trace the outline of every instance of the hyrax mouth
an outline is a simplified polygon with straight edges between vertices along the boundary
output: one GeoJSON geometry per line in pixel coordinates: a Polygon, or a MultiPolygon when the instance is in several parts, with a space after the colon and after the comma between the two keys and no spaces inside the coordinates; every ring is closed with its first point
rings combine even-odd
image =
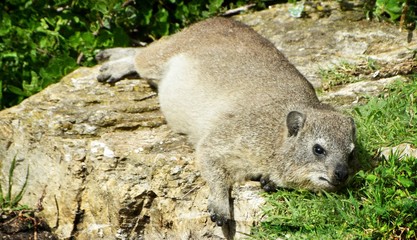
{"type": "Polygon", "coordinates": [[[331,181],[328,179],[324,177],[319,177],[319,180],[324,181],[329,184],[332,188],[337,188],[341,186],[342,184],[342,182],[338,181],[337,182],[331,181]]]}
{"type": "Polygon", "coordinates": [[[319,177],[319,180],[321,180],[333,185],[329,180],[323,177],[319,177]]]}

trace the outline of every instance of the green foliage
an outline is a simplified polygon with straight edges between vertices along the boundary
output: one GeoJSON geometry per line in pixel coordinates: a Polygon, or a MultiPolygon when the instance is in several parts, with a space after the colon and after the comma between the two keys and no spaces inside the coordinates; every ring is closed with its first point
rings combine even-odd
{"type": "MultiPolygon", "coordinates": [[[[17,0],[6,0],[0,2],[0,109],[12,106],[18,103],[49,85],[58,81],[62,77],[79,66],[91,66],[95,64],[94,55],[98,49],[114,47],[135,46],[145,42],[153,41],[165,35],[170,34],[191,23],[220,13],[228,8],[238,7],[244,4],[255,3],[258,8],[279,1],[265,0],[151,0],[147,1],[123,0],[17,0]]],[[[378,0],[373,4],[372,9],[378,17],[387,16],[392,20],[398,20],[400,10],[404,8],[406,0],[397,1],[387,0],[378,0]]],[[[416,19],[415,12],[417,6],[410,1],[406,13],[405,23],[415,23],[416,19]]],[[[301,15],[301,8],[291,14],[301,15]]]]}
{"type": "Polygon", "coordinates": [[[113,24],[111,30],[104,27],[105,20],[104,16],[111,17],[117,7],[121,9],[121,3],[117,4],[113,1],[107,1],[106,8],[98,8],[103,1],[88,1],[84,2],[59,0],[53,1],[34,1],[6,0],[0,4],[0,70],[0,80],[2,87],[2,91],[0,106],[9,107],[44,88],[48,85],[57,81],[64,75],[76,68],[79,63],[83,65],[93,65],[94,49],[108,47],[118,44],[126,46],[129,42],[128,36],[121,27],[113,24]]]}
{"type": "Polygon", "coordinates": [[[417,79],[416,77],[409,83],[405,84],[399,81],[386,88],[385,92],[378,98],[370,98],[368,102],[365,106],[358,107],[354,109],[355,119],[358,129],[358,139],[360,139],[365,149],[374,152],[381,146],[391,146],[406,142],[410,143],[417,147],[417,119],[416,115],[417,111],[417,79]]]}
{"type": "Polygon", "coordinates": [[[366,0],[369,2],[373,1],[373,6],[369,10],[379,19],[387,20],[392,22],[396,22],[400,21],[400,26],[411,31],[415,29],[417,21],[417,2],[409,0],[366,0]]]}
{"type": "MultiPolygon", "coordinates": [[[[375,168],[361,171],[354,176],[347,189],[339,193],[314,193],[302,191],[281,190],[273,195],[267,195],[267,204],[264,209],[267,219],[253,230],[252,239],[398,239],[417,239],[417,233],[417,170],[417,159],[413,157],[402,157],[398,154],[393,154],[387,159],[382,160],[375,168]]],[[[369,161],[369,155],[374,154],[380,147],[407,142],[417,146],[416,124],[417,98],[417,76],[408,83],[398,82],[388,87],[386,92],[378,97],[370,98],[368,104],[358,107],[353,111],[358,130],[359,157],[361,161],[369,161]]]]}
{"type": "MultiPolygon", "coordinates": [[[[14,105],[60,79],[64,75],[80,66],[91,66],[95,64],[94,55],[98,49],[137,45],[142,41],[151,41],[173,32],[195,21],[215,15],[229,6],[233,7],[247,3],[247,0],[161,0],[139,1],[113,0],[6,0],[0,2],[0,109],[14,105]]],[[[261,6],[264,0],[252,0],[261,6]]]]}
{"type": "Polygon", "coordinates": [[[332,88],[333,87],[361,81],[362,80],[364,80],[356,74],[353,74],[358,70],[356,65],[351,64],[347,62],[341,62],[341,63],[333,68],[327,69],[321,69],[319,70],[319,74],[322,80],[323,91],[324,90],[328,90],[332,88]]]}
{"type": "Polygon", "coordinates": [[[375,15],[381,17],[385,15],[387,15],[391,21],[395,21],[399,19],[401,15],[402,11],[402,7],[406,0],[376,0],[375,7],[375,12],[374,10],[375,15]]]}
{"type": "Polygon", "coordinates": [[[9,169],[8,181],[7,185],[7,189],[4,193],[1,183],[0,184],[0,211],[4,212],[5,211],[10,211],[20,209],[22,208],[19,204],[22,198],[27,186],[29,174],[29,169],[28,167],[27,172],[24,183],[19,192],[14,196],[12,196],[13,192],[13,181],[14,171],[16,167],[16,158],[14,158],[11,163],[11,165],[9,169]]]}

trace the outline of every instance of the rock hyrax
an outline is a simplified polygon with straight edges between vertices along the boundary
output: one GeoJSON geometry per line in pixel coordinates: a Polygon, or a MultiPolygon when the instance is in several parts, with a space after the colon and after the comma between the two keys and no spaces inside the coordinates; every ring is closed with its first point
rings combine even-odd
{"type": "Polygon", "coordinates": [[[104,82],[113,82],[132,74],[138,74],[141,78],[157,81],[161,109],[169,125],[174,131],[188,135],[196,150],[197,163],[202,175],[210,188],[209,204],[208,208],[213,221],[220,225],[230,220],[232,215],[229,201],[232,185],[236,182],[255,179],[260,181],[265,190],[270,191],[278,187],[333,191],[342,186],[352,171],[355,135],[355,127],[352,118],[342,115],[327,105],[320,103],[312,86],[273,44],[242,23],[222,18],[215,18],[195,24],[184,30],[167,38],[162,39],[143,48],[113,49],[105,50],[98,55],[98,60],[109,60],[101,68],[98,80],[104,82]]]}

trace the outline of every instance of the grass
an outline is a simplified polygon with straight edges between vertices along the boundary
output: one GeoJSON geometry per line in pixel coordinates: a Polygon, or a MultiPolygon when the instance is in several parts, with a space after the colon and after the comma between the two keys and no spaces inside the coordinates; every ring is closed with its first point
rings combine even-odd
{"type": "Polygon", "coordinates": [[[326,91],[336,87],[348,84],[357,82],[362,81],[367,78],[367,74],[368,75],[380,68],[376,60],[371,58],[367,58],[363,63],[359,64],[352,64],[348,62],[344,61],[341,62],[337,65],[331,68],[325,69],[323,68],[319,70],[319,74],[322,80],[322,90],[326,91]]]}
{"type": "Polygon", "coordinates": [[[13,195],[13,181],[14,171],[16,167],[16,158],[14,158],[11,163],[9,170],[7,187],[5,191],[3,189],[1,183],[0,184],[0,213],[19,210],[25,209],[28,207],[20,205],[20,202],[26,189],[28,181],[29,173],[29,168],[27,169],[27,173],[23,185],[19,191],[18,190],[17,194],[13,195]]]}
{"type": "Polygon", "coordinates": [[[253,229],[251,238],[256,239],[400,239],[417,239],[417,159],[413,157],[401,157],[397,154],[393,154],[387,159],[380,159],[377,166],[371,167],[370,161],[380,147],[397,145],[401,143],[409,143],[417,147],[417,77],[412,77],[408,83],[397,82],[388,87],[379,97],[369,98],[366,105],[356,107],[351,111],[356,121],[358,132],[358,156],[365,168],[355,175],[349,185],[343,192],[335,193],[313,193],[306,191],[283,190],[271,195],[265,195],[267,203],[264,209],[266,220],[253,229]]]}
{"type": "Polygon", "coordinates": [[[322,86],[323,90],[328,90],[338,86],[361,81],[362,79],[354,73],[358,70],[357,69],[356,65],[348,63],[349,62],[341,62],[340,64],[332,68],[326,69],[320,69],[319,72],[320,77],[321,75],[322,81],[322,86]]]}
{"type": "Polygon", "coordinates": [[[367,106],[358,107],[354,109],[354,115],[358,128],[359,137],[366,150],[373,151],[382,146],[391,146],[406,142],[417,146],[417,77],[414,77],[410,82],[405,84],[400,82],[396,82],[387,88],[381,97],[369,99],[367,106]]]}

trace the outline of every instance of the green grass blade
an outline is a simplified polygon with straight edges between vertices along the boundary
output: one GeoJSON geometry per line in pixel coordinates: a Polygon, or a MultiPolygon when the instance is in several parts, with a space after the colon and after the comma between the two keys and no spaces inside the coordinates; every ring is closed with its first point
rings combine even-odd
{"type": "Polygon", "coordinates": [[[2,209],[4,204],[4,200],[2,186],[0,181],[0,209],[2,209]]]}
{"type": "Polygon", "coordinates": [[[13,182],[13,178],[14,170],[16,166],[16,156],[15,156],[12,161],[11,164],[9,171],[8,180],[8,191],[6,195],[5,203],[8,204],[10,203],[11,199],[12,190],[13,182]]]}
{"type": "Polygon", "coordinates": [[[22,198],[25,191],[26,190],[29,176],[29,166],[27,169],[27,173],[25,179],[25,181],[21,189],[17,195],[11,200],[10,204],[10,208],[16,208],[22,198]]]}

